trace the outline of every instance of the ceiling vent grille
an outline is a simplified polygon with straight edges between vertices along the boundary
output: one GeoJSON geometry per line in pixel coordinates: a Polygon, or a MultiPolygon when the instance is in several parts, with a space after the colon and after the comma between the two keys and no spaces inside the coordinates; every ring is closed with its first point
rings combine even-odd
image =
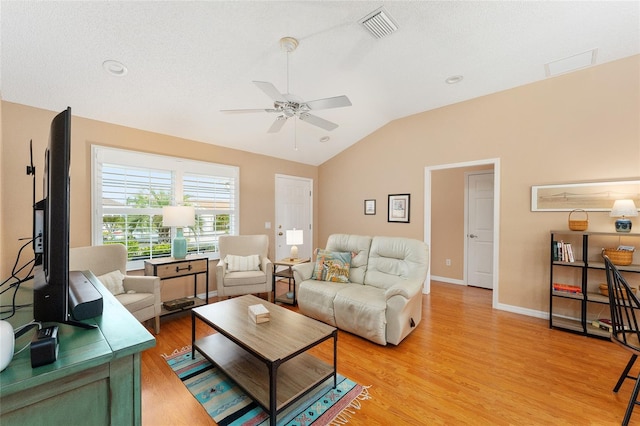
{"type": "Polygon", "coordinates": [[[379,39],[389,35],[398,30],[398,25],[383,8],[379,8],[366,16],[359,21],[362,26],[374,37],[379,39]]]}

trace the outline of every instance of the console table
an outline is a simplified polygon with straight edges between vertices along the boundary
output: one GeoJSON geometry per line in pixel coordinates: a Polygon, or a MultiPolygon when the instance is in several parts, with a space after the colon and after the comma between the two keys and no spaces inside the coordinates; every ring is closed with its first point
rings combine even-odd
{"type": "MultiPolygon", "coordinates": [[[[103,296],[103,315],[82,322],[98,326],[89,330],[59,323],[59,353],[54,363],[32,369],[29,348],[17,354],[5,370],[0,373],[0,425],[5,426],[30,424],[53,425],[85,424],[90,425],[141,425],[141,357],[140,352],[155,345],[155,339],[115,298],[88,270],[85,274],[103,296]]],[[[27,323],[33,318],[32,308],[22,308],[9,321],[14,328],[27,323]]],[[[18,295],[19,303],[26,303],[33,298],[33,292],[28,283],[22,285],[18,295]]],[[[16,340],[16,348],[20,348],[29,343],[35,331],[30,331],[16,340]]]]}
{"type": "Polygon", "coordinates": [[[179,278],[187,276],[194,276],[194,289],[193,298],[194,304],[174,310],[168,310],[163,306],[161,311],[161,315],[166,315],[199,306],[204,305],[208,303],[209,287],[209,260],[207,257],[191,255],[184,259],[166,258],[158,258],[145,260],[145,267],[144,272],[145,276],[157,276],[162,280],[179,278]],[[204,300],[197,297],[197,276],[200,274],[205,274],[205,296],[204,300]]]}

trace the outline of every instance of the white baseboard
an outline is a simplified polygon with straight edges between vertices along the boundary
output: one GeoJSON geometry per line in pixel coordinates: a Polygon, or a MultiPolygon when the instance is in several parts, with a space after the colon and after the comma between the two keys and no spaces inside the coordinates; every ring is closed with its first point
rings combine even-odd
{"type": "MultiPolygon", "coordinates": [[[[209,291],[209,298],[216,297],[217,297],[217,290],[213,291],[209,291]]],[[[205,300],[205,293],[198,293],[197,296],[199,298],[205,300]]]]}
{"type": "Polygon", "coordinates": [[[535,310],[512,305],[502,304],[504,303],[499,303],[496,309],[511,312],[518,314],[534,317],[549,320],[549,312],[535,310]]]}
{"type": "Polygon", "coordinates": [[[437,281],[451,284],[462,285],[466,285],[463,280],[454,279],[446,277],[434,276],[433,275],[430,277],[432,281],[437,281]]]}

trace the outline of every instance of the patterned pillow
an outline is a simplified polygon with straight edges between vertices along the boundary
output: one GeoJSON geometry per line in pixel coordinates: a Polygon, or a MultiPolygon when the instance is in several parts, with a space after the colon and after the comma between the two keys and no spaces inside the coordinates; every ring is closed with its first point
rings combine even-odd
{"type": "Polygon", "coordinates": [[[255,255],[245,256],[227,255],[224,260],[227,264],[228,272],[241,271],[256,271],[260,270],[260,262],[259,255],[255,255]]]}
{"type": "Polygon", "coordinates": [[[348,283],[349,281],[350,261],[351,263],[352,254],[348,252],[333,252],[322,249],[317,249],[316,251],[317,255],[316,260],[311,278],[317,280],[344,283],[348,283]]]}

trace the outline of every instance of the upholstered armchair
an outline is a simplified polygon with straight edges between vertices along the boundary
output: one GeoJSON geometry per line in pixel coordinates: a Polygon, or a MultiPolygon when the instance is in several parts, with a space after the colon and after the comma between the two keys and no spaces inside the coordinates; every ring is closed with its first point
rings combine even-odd
{"type": "Polygon", "coordinates": [[[228,235],[219,237],[219,246],[220,260],[216,268],[217,293],[218,297],[223,297],[267,292],[269,301],[272,301],[272,275],[273,271],[272,262],[268,258],[268,252],[269,240],[267,235],[247,235],[233,236],[228,235]]]}
{"type": "Polygon", "coordinates": [[[70,248],[69,270],[91,271],[115,297],[138,321],[143,322],[154,318],[154,330],[157,335],[160,331],[160,319],[161,305],[160,281],[159,277],[126,275],[127,250],[125,246],[121,244],[104,245],[70,248]]]}

